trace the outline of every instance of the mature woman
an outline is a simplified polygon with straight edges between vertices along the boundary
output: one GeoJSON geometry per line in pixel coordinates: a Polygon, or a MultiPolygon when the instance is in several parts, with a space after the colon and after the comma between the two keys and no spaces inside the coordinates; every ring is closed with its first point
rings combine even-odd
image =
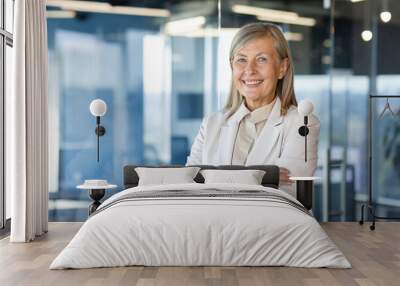
{"type": "Polygon", "coordinates": [[[279,28],[273,24],[261,23],[253,23],[242,27],[234,37],[230,51],[230,61],[232,72],[232,80],[230,96],[224,110],[213,114],[204,119],[187,161],[187,165],[203,164],[218,165],[227,164],[240,165],[273,164],[280,166],[280,185],[294,196],[294,190],[288,176],[312,176],[316,168],[319,132],[320,125],[318,119],[313,115],[309,116],[309,126],[307,161],[305,163],[304,144],[304,138],[298,132],[299,127],[304,124],[303,118],[298,114],[297,105],[293,87],[293,64],[288,44],[279,28]]]}

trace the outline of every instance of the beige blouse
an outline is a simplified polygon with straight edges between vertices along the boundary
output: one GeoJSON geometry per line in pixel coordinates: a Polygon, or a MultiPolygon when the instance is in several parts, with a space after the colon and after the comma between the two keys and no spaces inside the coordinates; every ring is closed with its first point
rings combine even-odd
{"type": "Polygon", "coordinates": [[[246,107],[244,101],[238,109],[235,114],[237,117],[241,118],[238,129],[238,132],[235,140],[232,158],[232,165],[245,165],[246,163],[247,157],[251,150],[253,146],[255,141],[260,134],[272,110],[274,104],[276,100],[275,100],[269,104],[256,109],[253,111],[251,111],[246,107]]]}

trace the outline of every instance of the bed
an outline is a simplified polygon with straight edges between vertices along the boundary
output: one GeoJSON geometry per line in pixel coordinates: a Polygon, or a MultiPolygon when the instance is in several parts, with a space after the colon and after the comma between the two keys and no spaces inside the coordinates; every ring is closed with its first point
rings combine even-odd
{"type": "Polygon", "coordinates": [[[205,183],[200,173],[196,175],[193,183],[167,184],[138,186],[139,178],[135,171],[137,166],[125,166],[124,171],[124,190],[107,199],[84,224],[72,240],[50,265],[50,269],[109,267],[136,265],[153,266],[276,266],[350,268],[350,264],[343,254],[330,239],[307,209],[294,198],[278,189],[279,181],[279,169],[275,166],[250,166],[246,167],[230,166],[198,166],[201,170],[214,169],[257,169],[266,171],[261,180],[262,185],[230,183],[205,183]]]}

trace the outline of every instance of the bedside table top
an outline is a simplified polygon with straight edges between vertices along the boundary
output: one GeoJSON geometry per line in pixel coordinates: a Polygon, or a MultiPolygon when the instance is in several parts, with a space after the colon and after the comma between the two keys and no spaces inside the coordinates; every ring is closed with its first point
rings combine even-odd
{"type": "Polygon", "coordinates": [[[76,188],[81,189],[110,189],[115,188],[118,186],[116,185],[110,184],[106,181],[108,180],[85,180],[84,184],[83,184],[76,186],[76,188]]]}
{"type": "Polygon", "coordinates": [[[312,181],[322,179],[319,177],[296,177],[292,176],[294,177],[289,177],[290,180],[297,181],[312,181]]]}

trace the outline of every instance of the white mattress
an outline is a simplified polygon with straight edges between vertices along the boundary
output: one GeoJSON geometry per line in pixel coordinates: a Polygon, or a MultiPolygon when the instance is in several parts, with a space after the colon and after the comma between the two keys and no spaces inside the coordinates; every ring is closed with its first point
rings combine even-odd
{"type": "Polygon", "coordinates": [[[277,195],[298,203],[294,198],[278,190],[261,186],[222,184],[181,184],[179,185],[151,186],[131,188],[117,194],[105,201],[99,209],[104,209],[88,219],[72,240],[50,265],[50,269],[103,267],[135,265],[157,266],[275,266],[351,268],[350,264],[312,216],[290,205],[278,201],[253,198],[217,197],[196,197],[152,198],[114,202],[120,198],[136,192],[172,190],[202,190],[207,189],[230,190],[261,190],[273,195],[277,195]]]}

